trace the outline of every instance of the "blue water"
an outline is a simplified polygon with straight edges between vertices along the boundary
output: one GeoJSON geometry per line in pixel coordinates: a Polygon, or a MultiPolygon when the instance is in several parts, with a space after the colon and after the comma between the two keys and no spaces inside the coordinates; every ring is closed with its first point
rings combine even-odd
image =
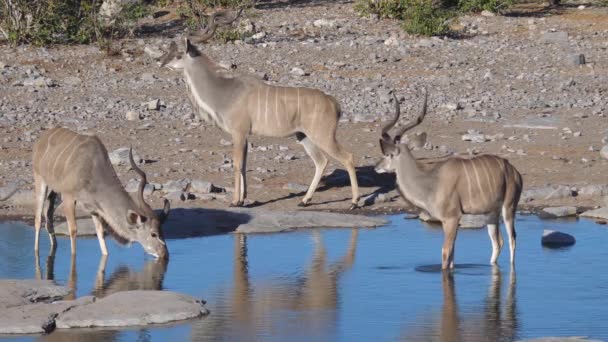
{"type": "Polygon", "coordinates": [[[304,230],[291,233],[243,236],[230,234],[172,240],[168,241],[171,257],[167,266],[145,256],[140,246],[122,247],[108,239],[109,256],[106,261],[104,278],[99,276],[98,269],[103,263],[96,239],[79,238],[76,264],[71,263],[68,238],[60,238],[52,272],[48,272],[47,254],[48,242],[43,233],[38,273],[33,252],[33,229],[22,224],[10,223],[0,224],[0,278],[53,278],[60,284],[74,284],[77,297],[93,293],[103,296],[119,290],[142,288],[159,288],[186,293],[206,300],[210,316],[178,324],[122,330],[58,330],[47,336],[20,337],[15,339],[142,341],[225,340],[353,341],[388,340],[423,341],[506,341],[545,336],[584,336],[608,341],[608,275],[605,264],[608,259],[608,229],[591,221],[542,221],[533,216],[518,216],[516,227],[518,235],[516,270],[510,268],[508,248],[504,248],[499,260],[499,267],[489,267],[491,245],[485,229],[459,230],[455,253],[456,268],[451,276],[438,271],[443,234],[440,228],[392,215],[390,226],[374,229],[350,229],[304,230]],[[539,242],[545,228],[559,230],[574,235],[578,241],[574,246],[562,249],[545,249],[539,242]]]}

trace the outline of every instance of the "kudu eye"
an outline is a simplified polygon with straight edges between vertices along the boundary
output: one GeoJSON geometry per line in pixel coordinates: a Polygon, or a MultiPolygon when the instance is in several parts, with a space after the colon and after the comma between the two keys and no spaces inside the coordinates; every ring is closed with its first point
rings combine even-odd
{"type": "Polygon", "coordinates": [[[151,233],[151,235],[153,238],[157,238],[159,236],[155,233],[151,233]]]}

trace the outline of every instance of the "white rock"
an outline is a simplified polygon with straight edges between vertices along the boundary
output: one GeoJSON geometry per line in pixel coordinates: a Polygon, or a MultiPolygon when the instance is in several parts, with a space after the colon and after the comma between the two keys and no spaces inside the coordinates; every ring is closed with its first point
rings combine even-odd
{"type": "Polygon", "coordinates": [[[252,36],[253,39],[258,40],[259,40],[265,37],[266,35],[266,33],[264,32],[259,32],[253,35],[252,36]]]}
{"type": "Polygon", "coordinates": [[[313,26],[318,27],[332,28],[337,25],[335,20],[330,20],[322,18],[323,19],[318,19],[313,22],[313,26]]]}
{"type": "Polygon", "coordinates": [[[146,105],[147,109],[151,111],[154,110],[159,110],[160,108],[160,100],[158,99],[147,102],[146,105]]]}
{"type": "Polygon", "coordinates": [[[607,159],[608,159],[608,145],[604,145],[600,151],[600,154],[602,158],[607,159]]]}
{"type": "Polygon", "coordinates": [[[578,210],[576,207],[572,206],[563,206],[559,207],[549,207],[542,209],[542,211],[538,214],[543,218],[556,218],[572,216],[576,216],[578,210]]]}
{"type": "Polygon", "coordinates": [[[127,111],[125,117],[126,115],[126,120],[131,121],[136,121],[141,119],[141,118],[140,114],[134,111],[127,111]]]}
{"type": "Polygon", "coordinates": [[[295,67],[291,69],[290,73],[297,76],[306,76],[307,74],[302,68],[298,67],[295,67]]]}
{"type": "MultiPolygon", "coordinates": [[[[124,148],[119,148],[109,153],[109,157],[111,164],[115,166],[130,165],[129,158],[129,147],[122,147],[124,148]]],[[[136,164],[141,164],[142,160],[134,150],[133,152],[133,159],[136,164]]]]}
{"type": "Polygon", "coordinates": [[[161,50],[155,47],[150,46],[146,46],[144,49],[144,53],[150,57],[154,59],[157,59],[163,56],[164,54],[165,53],[161,50]]]}
{"type": "Polygon", "coordinates": [[[488,17],[494,17],[495,15],[496,14],[492,12],[487,10],[483,10],[481,13],[481,16],[488,17]]]}

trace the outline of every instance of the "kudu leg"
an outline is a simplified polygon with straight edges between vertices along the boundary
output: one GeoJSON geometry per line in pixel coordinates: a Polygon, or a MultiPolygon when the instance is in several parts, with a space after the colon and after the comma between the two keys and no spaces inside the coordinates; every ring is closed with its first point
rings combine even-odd
{"type": "Polygon", "coordinates": [[[232,207],[239,207],[243,205],[246,194],[246,165],[247,145],[247,141],[244,136],[236,135],[233,138],[233,151],[234,173],[235,178],[233,200],[230,205],[232,207]]]}
{"type": "Polygon", "coordinates": [[[63,200],[64,214],[67,220],[70,238],[71,248],[71,252],[74,256],[76,252],[76,239],[77,229],[75,207],[75,199],[71,196],[65,196],[61,195],[64,197],[63,200]]]}
{"type": "Polygon", "coordinates": [[[516,234],[514,222],[515,220],[515,212],[516,212],[515,208],[503,208],[503,218],[508,235],[509,239],[510,255],[510,263],[513,268],[515,258],[516,240],[516,234]]]}
{"type": "Polygon", "coordinates": [[[35,208],[35,244],[34,249],[37,254],[39,247],[39,238],[42,221],[42,217],[45,203],[47,196],[48,188],[47,184],[43,181],[41,177],[34,175],[35,185],[35,201],[36,199],[35,208]]]}
{"type": "Polygon", "coordinates": [[[443,221],[442,223],[444,234],[444,241],[442,249],[442,270],[446,270],[454,267],[453,260],[453,252],[455,245],[455,240],[456,240],[459,218],[453,218],[443,221]]]}
{"type": "Polygon", "coordinates": [[[503,240],[499,228],[499,223],[497,219],[495,222],[487,225],[488,233],[491,241],[492,247],[492,253],[490,261],[490,265],[495,265],[500,254],[503,244],[503,240]]]}
{"type": "Polygon", "coordinates": [[[103,225],[100,219],[97,215],[92,215],[92,218],[95,226],[96,234],[98,238],[99,243],[102,255],[107,257],[108,253],[105,241],[104,234],[103,225]]]}
{"type": "Polygon", "coordinates": [[[352,154],[345,151],[335,139],[331,143],[324,146],[320,144],[318,145],[333,158],[342,163],[347,170],[350,180],[352,192],[352,202],[350,209],[354,209],[358,206],[359,196],[358,183],[355,169],[354,164],[354,158],[352,154]]]}
{"type": "Polygon", "coordinates": [[[54,217],[55,203],[57,195],[54,191],[50,191],[47,198],[47,204],[45,214],[45,227],[49,236],[50,244],[51,244],[50,249],[50,253],[52,256],[55,252],[57,246],[55,233],[54,228],[54,217]]]}
{"type": "Polygon", "coordinates": [[[315,165],[315,174],[306,194],[298,206],[305,206],[308,204],[317,188],[321,178],[328,164],[328,159],[320,148],[315,145],[310,138],[306,137],[300,139],[300,142],[309,156],[310,156],[313,161],[315,165]]]}

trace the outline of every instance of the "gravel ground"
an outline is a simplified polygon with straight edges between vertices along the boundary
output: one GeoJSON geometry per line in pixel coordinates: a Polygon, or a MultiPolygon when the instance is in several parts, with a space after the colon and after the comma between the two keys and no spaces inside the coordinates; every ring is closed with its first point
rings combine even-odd
{"type": "MultiPolygon", "coordinates": [[[[430,98],[429,114],[417,132],[427,131],[428,139],[413,153],[424,158],[440,157],[451,153],[466,154],[491,153],[506,157],[522,172],[526,190],[535,189],[520,204],[522,209],[560,205],[591,207],[602,205],[602,196],[608,195],[606,176],[608,132],[608,8],[569,6],[558,11],[547,11],[540,5],[520,5],[508,16],[464,16],[455,24],[463,34],[456,38],[423,38],[406,35],[396,21],[359,18],[350,2],[306,1],[290,6],[283,2],[269,0],[250,12],[256,35],[244,42],[205,45],[201,49],[215,61],[233,69],[227,72],[252,74],[277,84],[316,87],[336,97],[344,110],[337,138],[356,155],[363,198],[378,191],[392,190],[386,195],[370,198],[364,210],[384,212],[405,208],[392,185],[395,180],[373,174],[373,167],[380,157],[378,142],[380,127],[392,113],[392,90],[401,100],[403,113],[410,117],[419,111],[422,87],[428,87],[430,98]],[[547,186],[566,185],[559,195],[546,196],[547,186]]],[[[230,136],[195,117],[186,96],[181,74],[158,67],[155,58],[174,40],[180,42],[185,32],[170,15],[144,21],[140,36],[115,43],[119,53],[110,57],[95,46],[58,46],[46,48],[0,45],[0,189],[17,183],[22,190],[32,189],[31,152],[33,143],[42,129],[58,125],[101,136],[109,151],[131,146],[144,161],[143,167],[154,186],[149,188],[151,202],[160,207],[163,195],[171,197],[174,207],[226,207],[231,199],[232,175],[230,136]],[[186,191],[182,197],[175,192],[191,181],[209,181],[215,186],[212,193],[186,191]]],[[[295,209],[314,173],[314,165],[293,138],[253,137],[248,160],[248,199],[268,209],[295,209]]],[[[341,210],[349,207],[350,190],[340,164],[331,162],[326,181],[313,197],[311,209],[341,210]]],[[[8,203],[0,204],[0,216],[29,214],[32,210],[8,203]]],[[[135,175],[124,166],[115,166],[124,185],[133,188],[135,175]]]]}

